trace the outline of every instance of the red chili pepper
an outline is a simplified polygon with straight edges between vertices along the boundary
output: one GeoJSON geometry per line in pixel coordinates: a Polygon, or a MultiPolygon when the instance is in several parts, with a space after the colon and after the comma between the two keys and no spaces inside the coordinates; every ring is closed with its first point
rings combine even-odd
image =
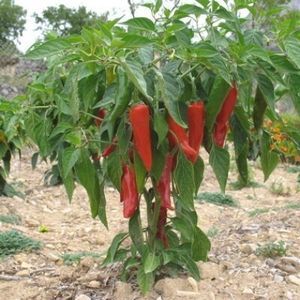
{"type": "Polygon", "coordinates": [[[157,226],[157,238],[161,240],[165,248],[168,248],[169,246],[168,240],[165,231],[165,226],[167,219],[167,208],[161,207],[157,226]]]}
{"type": "Polygon", "coordinates": [[[112,142],[112,144],[106,147],[102,152],[102,157],[106,158],[107,157],[113,152],[114,152],[117,146],[116,144],[117,142],[117,138],[115,137],[112,142]]]}
{"type": "Polygon", "coordinates": [[[189,145],[198,153],[202,142],[204,133],[205,117],[205,113],[204,102],[202,101],[198,101],[200,102],[193,103],[189,105],[187,114],[188,118],[189,138],[189,145]]]}
{"type": "Polygon", "coordinates": [[[164,168],[158,183],[157,186],[157,190],[160,196],[161,200],[161,207],[172,209],[171,200],[171,191],[170,189],[171,175],[173,163],[173,156],[169,153],[166,158],[166,160],[164,168]]]}
{"type": "Polygon", "coordinates": [[[198,153],[189,145],[188,141],[188,137],[186,132],[183,127],[176,123],[170,115],[168,115],[167,122],[168,120],[169,132],[168,137],[171,148],[172,148],[176,145],[179,145],[182,149],[187,159],[194,163],[197,159],[198,153]]]}
{"type": "Polygon", "coordinates": [[[97,117],[99,118],[95,119],[95,123],[98,128],[101,124],[106,114],[106,110],[102,108],[103,109],[99,109],[97,115],[97,117]]]}
{"type": "Polygon", "coordinates": [[[136,182],[136,178],[134,169],[130,166],[124,164],[123,168],[123,172],[121,180],[121,191],[120,195],[121,199],[120,199],[123,204],[123,216],[126,218],[131,218],[134,214],[139,204],[138,194],[136,182]]]}
{"type": "Polygon", "coordinates": [[[235,83],[234,83],[225,99],[221,109],[216,119],[216,123],[214,129],[213,138],[216,145],[223,148],[226,137],[229,126],[228,127],[228,122],[233,111],[236,103],[238,91],[237,90],[235,83]]]}
{"type": "Polygon", "coordinates": [[[150,110],[148,106],[144,104],[138,104],[130,109],[129,114],[129,119],[132,126],[133,134],[133,139],[135,148],[141,159],[148,173],[151,169],[152,165],[152,144],[151,140],[150,121],[150,110]]]}

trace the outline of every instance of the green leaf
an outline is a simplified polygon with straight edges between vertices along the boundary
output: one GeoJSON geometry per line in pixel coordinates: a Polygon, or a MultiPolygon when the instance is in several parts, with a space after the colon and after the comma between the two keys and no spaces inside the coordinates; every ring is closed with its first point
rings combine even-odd
{"type": "Polygon", "coordinates": [[[199,43],[192,47],[193,54],[195,54],[199,57],[209,58],[214,56],[219,55],[219,54],[218,50],[213,47],[212,45],[207,42],[199,42],[199,43]]]}
{"type": "Polygon", "coordinates": [[[156,0],[155,6],[154,9],[154,13],[157,13],[160,9],[162,5],[162,0],[156,0]]]}
{"type": "Polygon", "coordinates": [[[271,60],[273,65],[278,68],[280,72],[281,71],[289,73],[296,73],[298,72],[297,68],[293,65],[285,55],[279,54],[272,54],[270,57],[271,60]]]}
{"type": "Polygon", "coordinates": [[[192,257],[194,261],[207,261],[207,257],[209,252],[211,248],[211,244],[210,241],[203,231],[200,228],[196,227],[194,231],[194,237],[192,245],[192,257]]]}
{"type": "Polygon", "coordinates": [[[109,178],[112,183],[117,189],[120,193],[121,185],[122,169],[121,164],[121,160],[119,155],[117,151],[114,151],[107,157],[105,161],[107,162],[105,164],[106,168],[106,172],[109,178]]]}
{"type": "Polygon", "coordinates": [[[111,244],[111,245],[108,250],[107,253],[105,260],[103,261],[103,265],[105,266],[114,262],[115,257],[116,253],[122,242],[123,242],[127,235],[127,233],[118,233],[114,238],[111,244]]]}
{"type": "Polygon", "coordinates": [[[199,189],[203,179],[204,170],[205,166],[204,167],[204,162],[201,157],[198,157],[196,162],[193,167],[194,167],[194,172],[195,190],[195,195],[197,195],[199,189]]]}
{"type": "Polygon", "coordinates": [[[273,64],[272,63],[268,54],[266,50],[262,48],[257,46],[253,46],[253,47],[247,49],[246,54],[246,56],[251,56],[262,59],[263,60],[271,64],[273,64]]]}
{"type": "Polygon", "coordinates": [[[294,37],[288,37],[283,43],[288,56],[296,65],[299,69],[300,67],[300,50],[299,52],[300,46],[300,41],[294,37]]]}
{"type": "Polygon", "coordinates": [[[194,16],[198,17],[203,14],[207,14],[207,12],[202,8],[196,5],[190,4],[184,4],[177,9],[175,13],[175,16],[179,14],[190,15],[196,15],[194,16]]]}
{"type": "MultiPolygon", "coordinates": [[[[32,156],[31,161],[32,169],[35,169],[38,161],[39,153],[40,152],[35,152],[32,156]]],[[[0,158],[2,157],[0,153],[0,158]]],[[[0,152],[1,154],[1,150],[0,152]]]]}
{"type": "Polygon", "coordinates": [[[270,148],[271,142],[270,136],[264,131],[261,137],[260,143],[261,147],[261,162],[262,168],[264,175],[264,180],[266,181],[269,177],[270,175],[276,167],[279,161],[279,159],[278,154],[274,153],[270,148]]]}
{"type": "Polygon", "coordinates": [[[160,257],[156,255],[155,254],[155,253],[150,252],[147,256],[144,263],[144,274],[151,273],[157,269],[160,266],[161,262],[160,257]]]}
{"type": "Polygon", "coordinates": [[[213,144],[210,154],[209,158],[209,162],[212,167],[214,172],[216,176],[222,192],[225,192],[225,189],[228,177],[229,168],[230,162],[230,157],[228,151],[222,148],[218,147],[213,144]]]}
{"type": "Polygon", "coordinates": [[[33,49],[29,49],[25,56],[30,59],[41,59],[47,57],[49,57],[55,55],[59,52],[66,49],[71,47],[71,44],[65,40],[61,38],[57,38],[57,39],[47,41],[41,44],[34,47],[33,49]]]}
{"type": "Polygon", "coordinates": [[[146,65],[150,63],[154,60],[154,51],[152,46],[145,46],[147,47],[143,47],[138,50],[140,62],[141,60],[142,64],[144,64],[146,65]]]}
{"type": "Polygon", "coordinates": [[[156,149],[154,149],[153,154],[153,162],[151,172],[151,176],[153,176],[157,182],[160,178],[165,164],[165,155],[160,150],[156,149]]]}
{"type": "Polygon", "coordinates": [[[267,107],[267,103],[264,96],[261,91],[259,86],[257,86],[256,92],[253,109],[253,119],[254,127],[257,131],[258,130],[262,127],[265,113],[267,107]]]}
{"type": "Polygon", "coordinates": [[[215,123],[216,118],[218,114],[221,109],[226,96],[230,88],[230,86],[222,77],[218,76],[215,79],[212,89],[209,96],[209,100],[206,106],[206,128],[209,133],[211,132],[215,123]]]}
{"type": "Polygon", "coordinates": [[[128,20],[125,22],[123,23],[131,27],[136,29],[149,31],[153,31],[155,30],[155,26],[153,22],[149,19],[144,17],[136,17],[138,18],[133,18],[128,20]]]}
{"type": "Polygon", "coordinates": [[[189,255],[180,255],[179,257],[179,261],[182,262],[191,275],[195,280],[200,280],[200,275],[199,270],[196,264],[193,260],[189,255]]]}
{"type": "Polygon", "coordinates": [[[151,40],[143,36],[135,34],[126,34],[121,40],[122,44],[120,46],[128,48],[139,48],[153,43],[151,40]]]}
{"type": "Polygon", "coordinates": [[[157,111],[156,111],[153,116],[153,124],[155,132],[157,133],[158,139],[157,147],[159,147],[165,139],[167,135],[168,131],[168,125],[166,121],[165,113],[164,113],[157,111]]]}
{"type": "Polygon", "coordinates": [[[80,149],[76,149],[73,147],[68,147],[62,151],[62,163],[63,173],[61,174],[63,178],[66,178],[69,174],[72,169],[80,157],[80,149]]]}
{"type": "Polygon", "coordinates": [[[136,61],[131,60],[127,60],[125,61],[122,57],[121,62],[121,63],[128,77],[139,91],[147,98],[151,97],[147,94],[147,85],[144,76],[141,64],[136,61]]]}
{"type": "Polygon", "coordinates": [[[179,200],[182,206],[188,210],[194,210],[194,193],[195,189],[194,176],[194,172],[192,163],[188,161],[182,151],[179,151],[177,159],[177,163],[176,168],[174,174],[174,178],[178,192],[179,196],[179,200]]]}
{"type": "Polygon", "coordinates": [[[275,106],[274,108],[275,103],[275,99],[274,88],[273,84],[270,79],[266,76],[262,74],[258,74],[257,77],[258,85],[261,92],[265,98],[271,111],[275,112],[275,106]]]}
{"type": "Polygon", "coordinates": [[[293,101],[294,106],[299,115],[300,113],[300,84],[299,86],[300,79],[300,75],[293,74],[289,74],[291,75],[287,76],[287,81],[289,88],[289,92],[293,101]]]}
{"type": "Polygon", "coordinates": [[[181,238],[185,241],[192,242],[194,238],[193,234],[194,228],[193,224],[188,220],[185,218],[181,216],[180,217],[176,217],[171,219],[173,225],[176,230],[181,234],[181,238]]]}
{"type": "Polygon", "coordinates": [[[156,70],[156,72],[158,79],[158,87],[159,91],[161,94],[162,99],[168,111],[168,112],[176,122],[180,125],[185,128],[187,127],[185,123],[184,123],[180,114],[178,102],[180,96],[182,91],[183,83],[179,81],[177,77],[176,76],[169,73],[163,73],[163,74],[156,70]]]}
{"type": "Polygon", "coordinates": [[[142,255],[144,252],[144,241],[143,236],[142,225],[140,219],[140,214],[139,210],[137,210],[134,215],[134,216],[130,218],[129,223],[129,234],[136,248],[139,252],[142,255]]]}
{"type": "Polygon", "coordinates": [[[134,156],[134,168],[136,176],[136,181],[139,194],[140,193],[143,191],[145,185],[145,181],[147,172],[141,159],[137,153],[135,151],[134,156]]]}
{"type": "Polygon", "coordinates": [[[154,283],[154,274],[152,273],[145,273],[142,265],[138,270],[137,275],[137,281],[140,289],[143,294],[146,294],[152,287],[154,283]]]}

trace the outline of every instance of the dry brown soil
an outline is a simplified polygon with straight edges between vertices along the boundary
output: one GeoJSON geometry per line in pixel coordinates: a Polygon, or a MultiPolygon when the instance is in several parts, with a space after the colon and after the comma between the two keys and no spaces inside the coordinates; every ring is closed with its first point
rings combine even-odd
{"type": "MultiPolygon", "coordinates": [[[[247,188],[237,191],[228,189],[228,194],[239,202],[239,207],[235,208],[218,206],[206,203],[196,203],[196,208],[199,215],[199,226],[212,235],[212,250],[209,256],[209,262],[199,263],[202,279],[199,283],[186,276],[175,279],[163,279],[158,282],[148,296],[143,298],[138,292],[134,283],[126,284],[118,281],[117,272],[118,266],[102,269],[98,266],[101,259],[89,257],[82,259],[80,263],[68,266],[63,263],[62,257],[63,253],[88,251],[103,254],[116,233],[127,229],[127,221],[122,218],[122,210],[117,193],[111,187],[106,190],[108,206],[107,210],[110,230],[106,230],[99,221],[91,219],[87,197],[83,189],[77,186],[73,202],[69,205],[63,186],[47,187],[43,184],[43,174],[50,166],[41,162],[35,170],[30,169],[30,151],[20,159],[13,160],[10,182],[14,182],[25,195],[24,199],[17,197],[9,198],[0,196],[0,214],[15,214],[21,217],[21,225],[15,225],[0,223],[0,231],[16,229],[33,238],[42,241],[44,247],[38,252],[17,254],[0,261],[0,299],[10,300],[23,299],[125,299],[155,299],[159,300],[184,299],[222,300],[231,299],[300,299],[300,209],[288,207],[296,203],[300,204],[300,193],[297,189],[297,174],[287,173],[287,165],[281,165],[261,187],[247,188]],[[287,247],[286,257],[267,258],[255,255],[255,249],[263,244],[283,240],[287,247]],[[281,182],[287,195],[271,194],[270,187],[273,181],[281,182]],[[255,216],[248,216],[256,208],[270,209],[255,216]],[[48,227],[48,232],[44,233],[38,232],[41,225],[48,227]]],[[[201,191],[218,192],[219,188],[211,170],[208,166],[201,191]]],[[[253,181],[263,182],[262,171],[256,166],[252,166],[253,181]]],[[[229,179],[229,183],[235,181],[237,176],[233,167],[229,179]]]]}

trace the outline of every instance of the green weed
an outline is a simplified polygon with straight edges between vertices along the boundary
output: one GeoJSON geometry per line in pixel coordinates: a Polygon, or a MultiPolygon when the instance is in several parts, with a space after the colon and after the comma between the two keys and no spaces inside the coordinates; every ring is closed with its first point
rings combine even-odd
{"type": "Polygon", "coordinates": [[[248,214],[250,217],[254,217],[259,215],[262,214],[269,212],[272,209],[266,208],[258,208],[256,209],[255,209],[249,212],[248,214]]]}
{"type": "Polygon", "coordinates": [[[20,225],[21,223],[21,218],[17,215],[13,214],[9,214],[7,215],[0,215],[0,222],[10,224],[20,225]]]}
{"type": "Polygon", "coordinates": [[[100,258],[102,255],[98,253],[92,252],[71,252],[69,253],[65,253],[61,256],[63,260],[64,264],[69,265],[71,265],[76,264],[80,262],[82,258],[87,257],[100,258]]]}
{"type": "Polygon", "coordinates": [[[210,203],[217,205],[227,206],[236,207],[238,206],[237,201],[232,198],[232,196],[219,193],[204,192],[198,194],[197,197],[198,200],[210,203]]]}
{"type": "Polygon", "coordinates": [[[0,258],[10,255],[13,255],[20,252],[27,251],[38,250],[42,247],[40,241],[37,241],[31,238],[26,236],[22,233],[18,231],[14,230],[9,230],[11,231],[0,232],[0,258]]]}
{"type": "Polygon", "coordinates": [[[263,245],[260,245],[257,249],[255,253],[258,256],[269,257],[271,258],[280,256],[285,256],[286,254],[287,249],[286,245],[284,241],[279,241],[277,242],[270,242],[263,245]]]}
{"type": "Polygon", "coordinates": [[[291,192],[290,187],[285,187],[283,183],[280,181],[273,181],[269,189],[272,194],[280,196],[286,196],[290,195],[291,192]]]}
{"type": "Polygon", "coordinates": [[[251,188],[261,188],[265,187],[264,185],[255,181],[249,181],[246,185],[242,182],[239,180],[234,182],[229,183],[230,189],[233,190],[241,190],[241,189],[246,187],[251,188]]]}
{"type": "Polygon", "coordinates": [[[215,227],[210,227],[212,228],[209,228],[207,232],[207,236],[210,238],[213,238],[218,235],[219,231],[219,229],[215,227]]]}
{"type": "Polygon", "coordinates": [[[292,173],[295,174],[300,173],[300,166],[293,165],[295,166],[288,166],[286,170],[288,173],[292,173]]]}

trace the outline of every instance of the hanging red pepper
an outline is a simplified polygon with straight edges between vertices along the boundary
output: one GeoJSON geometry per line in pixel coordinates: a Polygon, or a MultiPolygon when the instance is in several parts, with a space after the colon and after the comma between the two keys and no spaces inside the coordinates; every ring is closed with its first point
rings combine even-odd
{"type": "Polygon", "coordinates": [[[171,200],[171,192],[170,187],[171,179],[171,175],[173,163],[173,156],[169,153],[166,158],[166,160],[164,168],[158,183],[157,186],[157,190],[160,196],[161,200],[161,207],[172,209],[171,200]]]}
{"type": "Polygon", "coordinates": [[[205,117],[205,109],[203,100],[198,102],[196,102],[189,105],[187,113],[188,118],[189,138],[189,145],[198,153],[202,142],[204,133],[205,117]]]}
{"type": "Polygon", "coordinates": [[[132,107],[129,112],[129,119],[132,126],[133,134],[133,139],[135,148],[141,159],[148,173],[151,169],[152,165],[152,144],[151,140],[150,121],[150,110],[148,106],[144,104],[139,104],[132,107]]]}
{"type": "Polygon", "coordinates": [[[168,248],[169,246],[168,240],[167,236],[165,232],[165,226],[167,219],[167,208],[163,207],[161,207],[160,210],[158,222],[157,227],[157,235],[156,233],[157,238],[161,240],[165,248],[168,248]]]}
{"type": "Polygon", "coordinates": [[[197,160],[198,154],[189,144],[188,141],[188,137],[186,132],[183,127],[176,123],[174,119],[169,115],[168,114],[167,122],[168,120],[169,132],[168,137],[171,148],[178,144],[183,151],[188,160],[189,160],[194,163],[197,160]]]}
{"type": "Polygon", "coordinates": [[[112,144],[108,146],[102,151],[102,157],[104,158],[108,157],[111,153],[115,151],[116,147],[116,144],[112,144]]]}
{"type": "Polygon", "coordinates": [[[214,129],[213,138],[216,145],[220,147],[223,147],[229,126],[228,127],[228,122],[233,111],[236,103],[238,93],[235,82],[233,85],[230,90],[224,101],[221,109],[216,119],[216,123],[214,129]]]}
{"type": "Polygon", "coordinates": [[[106,114],[106,110],[102,108],[103,109],[99,109],[97,115],[97,119],[95,119],[95,123],[98,128],[101,124],[106,114]]]}
{"type": "Polygon", "coordinates": [[[136,182],[136,178],[134,169],[130,166],[125,164],[122,168],[123,172],[121,180],[121,193],[120,191],[121,202],[123,202],[123,216],[126,218],[131,218],[134,214],[139,205],[138,192],[136,182]]]}

